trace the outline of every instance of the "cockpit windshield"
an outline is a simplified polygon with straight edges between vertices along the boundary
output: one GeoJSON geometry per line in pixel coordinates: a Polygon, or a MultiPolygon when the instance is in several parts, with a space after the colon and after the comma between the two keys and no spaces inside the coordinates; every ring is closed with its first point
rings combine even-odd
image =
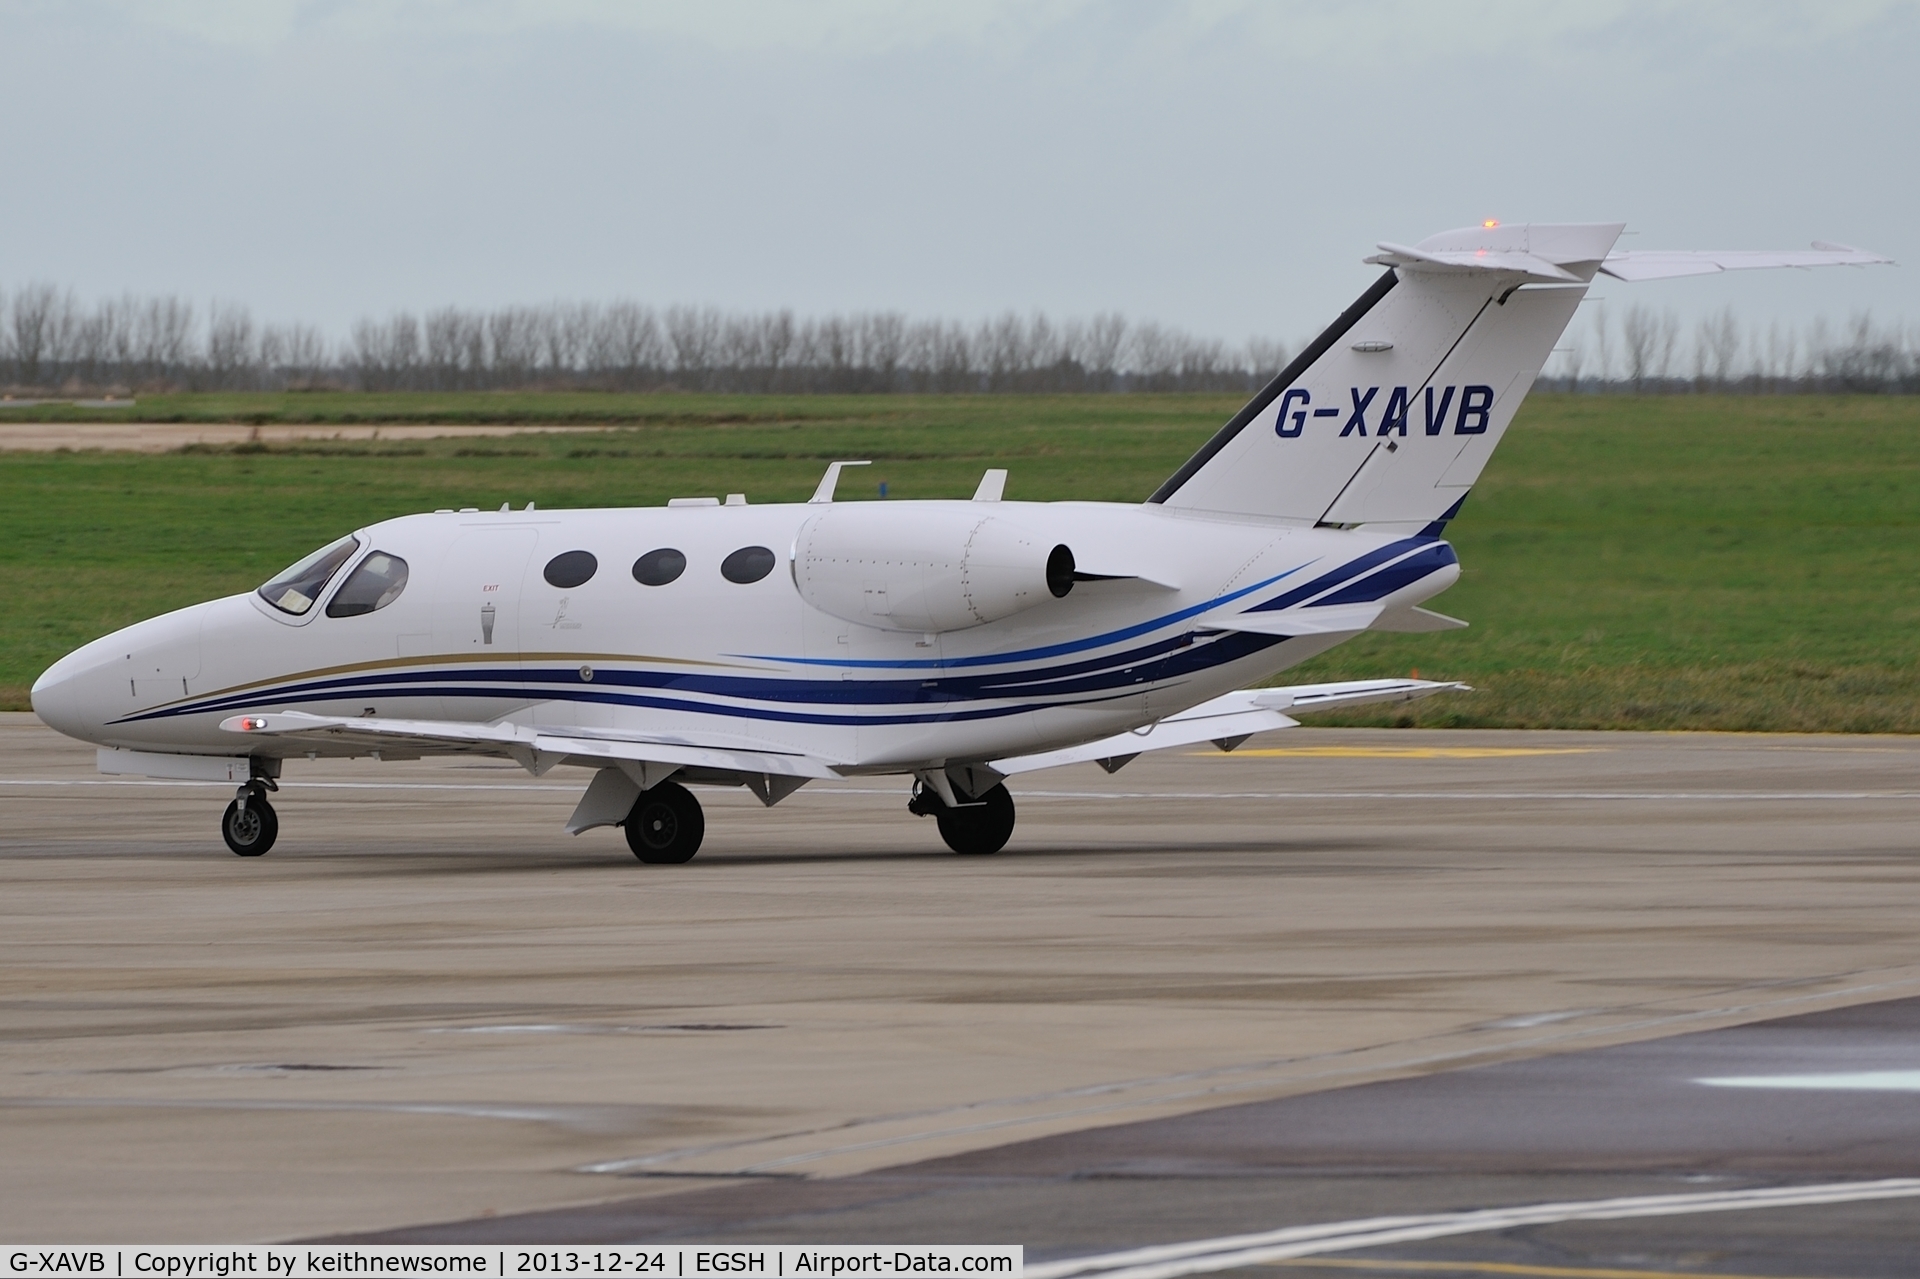
{"type": "Polygon", "coordinates": [[[358,549],[358,541],[350,535],[305,557],[260,588],[258,594],[267,602],[283,612],[297,616],[306,614],[329,582],[342,566],[358,549]]]}
{"type": "Polygon", "coordinates": [[[337,618],[363,615],[385,607],[401,594],[408,580],[408,567],[404,560],[385,551],[375,550],[363,560],[329,602],[325,611],[328,616],[337,618]]]}

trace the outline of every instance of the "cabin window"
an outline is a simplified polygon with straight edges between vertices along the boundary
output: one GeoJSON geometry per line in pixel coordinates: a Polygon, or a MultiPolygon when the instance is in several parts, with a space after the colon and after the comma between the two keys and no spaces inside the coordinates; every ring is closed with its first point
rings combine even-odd
{"type": "Polygon", "coordinates": [[[351,617],[373,612],[389,604],[401,594],[408,581],[408,566],[403,559],[382,551],[375,551],[363,560],[329,602],[325,610],[328,617],[351,617]]]}
{"type": "Polygon", "coordinates": [[[721,566],[721,573],[727,580],[739,584],[748,584],[765,578],[772,570],[776,562],[776,557],[770,549],[763,546],[749,546],[737,550],[727,556],[721,566]]]}
{"type": "Polygon", "coordinates": [[[308,555],[258,589],[259,596],[280,611],[296,616],[305,615],[334,576],[359,548],[355,537],[348,536],[308,555]]]}
{"type": "Polygon", "coordinates": [[[646,553],[633,562],[632,575],[636,581],[646,586],[659,586],[674,582],[684,571],[687,563],[685,555],[676,548],[659,548],[646,553]]]}
{"type": "Polygon", "coordinates": [[[592,578],[597,570],[597,559],[592,553],[582,550],[574,550],[559,554],[548,562],[542,575],[550,585],[567,590],[582,585],[592,578]]]}

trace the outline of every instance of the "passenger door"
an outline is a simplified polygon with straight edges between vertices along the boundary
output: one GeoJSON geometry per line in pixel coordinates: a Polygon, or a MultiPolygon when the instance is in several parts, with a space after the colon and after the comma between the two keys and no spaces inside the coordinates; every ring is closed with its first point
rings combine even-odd
{"type": "Polygon", "coordinates": [[[538,535],[533,528],[476,526],[462,530],[442,560],[434,579],[433,659],[448,666],[446,685],[465,684],[474,695],[443,694],[443,714],[450,718],[490,720],[514,710],[526,700],[513,698],[520,655],[520,597],[526,568],[538,535]]]}

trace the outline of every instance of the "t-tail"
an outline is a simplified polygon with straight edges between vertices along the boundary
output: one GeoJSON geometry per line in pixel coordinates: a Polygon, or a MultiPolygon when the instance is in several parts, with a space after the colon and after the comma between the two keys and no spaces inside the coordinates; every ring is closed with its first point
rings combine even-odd
{"type": "Polygon", "coordinates": [[[1302,524],[1416,532],[1449,519],[1476,482],[1597,273],[1634,280],[1768,266],[1859,265],[1888,261],[1869,252],[1818,242],[1812,250],[1777,252],[1618,252],[1613,249],[1624,223],[1490,225],[1445,232],[1409,247],[1384,242],[1369,261],[1387,267],[1381,277],[1148,500],[1174,508],[1273,517],[1302,524]]]}

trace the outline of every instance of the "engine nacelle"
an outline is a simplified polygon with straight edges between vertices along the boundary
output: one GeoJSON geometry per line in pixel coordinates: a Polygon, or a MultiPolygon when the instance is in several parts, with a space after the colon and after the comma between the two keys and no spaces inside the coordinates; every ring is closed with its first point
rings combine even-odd
{"type": "Polygon", "coordinates": [[[881,503],[834,504],[803,523],[795,542],[792,566],[794,583],[806,602],[838,618],[884,629],[928,633],[964,629],[1001,619],[1070,592],[1075,575],[1072,550],[1008,521],[983,502],[904,506],[881,503]]]}

